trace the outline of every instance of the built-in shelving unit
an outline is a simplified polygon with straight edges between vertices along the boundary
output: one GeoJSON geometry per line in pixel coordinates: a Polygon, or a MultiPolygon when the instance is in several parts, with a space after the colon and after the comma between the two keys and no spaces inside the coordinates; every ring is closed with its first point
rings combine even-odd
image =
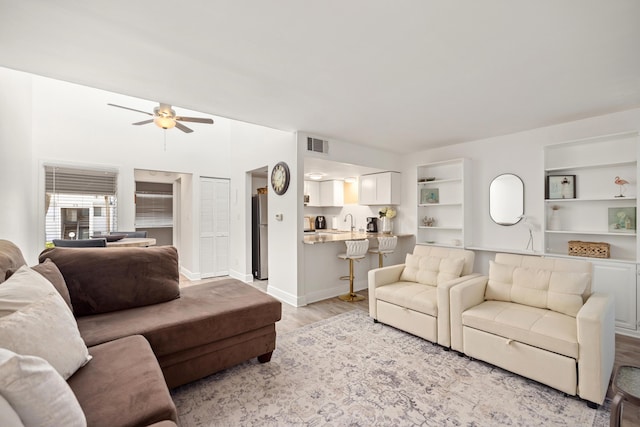
{"type": "Polygon", "coordinates": [[[625,133],[553,145],[545,147],[545,180],[550,176],[565,177],[575,181],[575,192],[570,198],[545,198],[545,253],[552,255],[568,255],[569,240],[583,240],[610,243],[610,259],[614,261],[637,261],[636,213],[637,203],[636,193],[637,185],[637,133],[625,133]],[[614,182],[617,176],[629,183],[621,187],[614,182]]]}
{"type": "Polygon", "coordinates": [[[549,176],[567,177],[575,182],[575,193],[568,191],[568,198],[558,198],[565,192],[555,193],[555,198],[549,197],[549,190],[545,196],[544,246],[546,255],[563,257],[568,255],[570,241],[601,242],[609,244],[610,258],[579,257],[591,262],[593,266],[592,290],[613,295],[615,302],[616,325],[618,332],[634,336],[640,336],[638,321],[639,294],[637,289],[638,261],[639,254],[637,232],[638,132],[629,132],[546,146],[544,152],[544,170],[546,183],[549,176]],[[616,176],[629,182],[623,186],[615,185],[616,176]]]}
{"type": "Polygon", "coordinates": [[[417,166],[417,243],[444,246],[464,246],[470,239],[469,216],[465,214],[465,209],[469,207],[470,192],[467,187],[470,176],[470,161],[466,159],[457,159],[417,166]],[[427,223],[427,218],[433,219],[433,223],[427,223]]]}

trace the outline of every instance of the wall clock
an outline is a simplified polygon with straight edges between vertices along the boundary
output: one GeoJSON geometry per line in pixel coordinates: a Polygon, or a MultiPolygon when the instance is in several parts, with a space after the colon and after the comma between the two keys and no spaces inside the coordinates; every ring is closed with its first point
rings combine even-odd
{"type": "Polygon", "coordinates": [[[290,179],[290,172],[288,166],[285,162],[279,162],[273,167],[271,175],[271,184],[273,189],[275,193],[279,195],[283,195],[287,190],[289,185],[290,179]]]}

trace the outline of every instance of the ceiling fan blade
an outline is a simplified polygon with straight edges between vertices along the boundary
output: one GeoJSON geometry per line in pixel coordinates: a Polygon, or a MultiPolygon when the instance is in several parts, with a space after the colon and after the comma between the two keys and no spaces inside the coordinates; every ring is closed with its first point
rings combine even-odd
{"type": "Polygon", "coordinates": [[[141,122],[132,123],[132,125],[142,125],[146,124],[151,123],[155,120],[153,119],[147,119],[149,120],[139,121],[141,122]]]}
{"type": "Polygon", "coordinates": [[[213,124],[214,122],[213,120],[208,118],[204,118],[188,117],[176,116],[174,120],[178,120],[188,122],[195,122],[200,123],[213,124]]]}
{"type": "Polygon", "coordinates": [[[177,128],[186,133],[190,133],[194,131],[193,130],[180,123],[176,121],[175,124],[177,128]]]}
{"type": "Polygon", "coordinates": [[[114,104],[108,103],[107,105],[115,107],[133,111],[141,113],[148,115],[153,116],[153,114],[148,112],[131,108],[114,104]]]}

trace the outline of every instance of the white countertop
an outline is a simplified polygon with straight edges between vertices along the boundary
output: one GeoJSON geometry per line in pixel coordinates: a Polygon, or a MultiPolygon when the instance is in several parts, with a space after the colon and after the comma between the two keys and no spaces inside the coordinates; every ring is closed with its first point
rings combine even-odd
{"type": "Polygon", "coordinates": [[[305,233],[303,243],[306,244],[329,243],[336,242],[343,242],[349,240],[376,239],[377,237],[388,236],[406,237],[413,236],[412,234],[374,233],[354,231],[354,232],[347,231],[327,230],[311,232],[305,233]]]}

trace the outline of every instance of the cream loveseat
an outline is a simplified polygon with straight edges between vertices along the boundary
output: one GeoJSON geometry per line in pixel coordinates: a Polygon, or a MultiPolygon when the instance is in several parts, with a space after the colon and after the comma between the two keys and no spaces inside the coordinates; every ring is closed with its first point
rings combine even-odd
{"type": "Polygon", "coordinates": [[[401,264],[370,270],[368,274],[369,304],[369,314],[374,320],[400,329],[446,347],[450,347],[450,335],[449,296],[451,288],[480,274],[472,274],[475,252],[461,249],[416,245],[412,254],[407,254],[405,264],[401,264]]]}
{"type": "Polygon", "coordinates": [[[489,276],[477,277],[451,289],[451,347],[455,350],[547,385],[570,395],[577,395],[586,401],[591,408],[604,402],[613,366],[615,349],[614,314],[613,298],[603,293],[591,293],[591,263],[586,261],[510,254],[497,254],[494,261],[490,261],[489,276]]]}

